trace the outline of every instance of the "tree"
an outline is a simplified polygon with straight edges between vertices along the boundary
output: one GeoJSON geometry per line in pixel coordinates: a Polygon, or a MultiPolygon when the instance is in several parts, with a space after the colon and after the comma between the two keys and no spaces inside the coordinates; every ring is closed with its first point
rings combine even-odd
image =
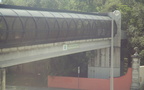
{"type": "Polygon", "coordinates": [[[77,77],[78,73],[77,74],[79,65],[81,68],[81,72],[80,76],[87,77],[87,75],[86,70],[87,72],[88,59],[86,54],[85,52],[83,53],[79,53],[66,56],[65,56],[54,58],[49,61],[49,65],[47,66],[49,66],[48,73],[50,75],[67,76],[73,76],[77,77]]]}
{"type": "MultiPolygon", "coordinates": [[[[144,51],[144,36],[143,38],[144,34],[144,24],[143,26],[144,20],[144,14],[143,16],[144,10],[144,4],[142,3],[136,3],[133,5],[132,12],[132,16],[129,22],[130,23],[129,26],[128,31],[127,29],[129,42],[131,44],[132,48],[137,47],[139,48],[139,52],[142,58],[142,60],[144,59],[144,53],[143,55],[144,51]]],[[[142,61],[141,62],[141,64],[144,64],[144,61],[142,61]]]]}
{"type": "Polygon", "coordinates": [[[10,5],[14,5],[15,3],[14,4],[13,0],[2,0],[2,3],[10,5]]]}

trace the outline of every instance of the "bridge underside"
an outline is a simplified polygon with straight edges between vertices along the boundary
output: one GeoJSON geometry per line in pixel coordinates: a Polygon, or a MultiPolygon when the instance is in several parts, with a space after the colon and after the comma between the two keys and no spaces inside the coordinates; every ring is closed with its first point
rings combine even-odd
{"type": "Polygon", "coordinates": [[[105,38],[103,39],[98,39],[82,40],[72,41],[62,42],[56,43],[44,44],[29,46],[17,47],[13,48],[9,48],[1,49],[0,52],[0,66],[1,68],[25,63],[29,63],[30,62],[42,60],[55,57],[62,56],[70,54],[72,54],[87,51],[110,47],[111,43],[110,44],[111,39],[109,38],[105,38]]]}

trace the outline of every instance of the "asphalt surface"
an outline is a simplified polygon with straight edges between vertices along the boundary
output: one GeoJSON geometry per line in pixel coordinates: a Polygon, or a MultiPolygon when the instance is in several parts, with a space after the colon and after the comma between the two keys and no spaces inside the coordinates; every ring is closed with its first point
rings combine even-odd
{"type": "Polygon", "coordinates": [[[57,88],[50,88],[36,87],[31,87],[17,86],[7,86],[6,90],[79,90],[77,89],[71,89],[57,88]]]}

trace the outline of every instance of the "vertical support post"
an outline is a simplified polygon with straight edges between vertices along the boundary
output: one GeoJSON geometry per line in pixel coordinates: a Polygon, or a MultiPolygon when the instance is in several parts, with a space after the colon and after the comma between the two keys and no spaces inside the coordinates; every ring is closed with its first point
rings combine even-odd
{"type": "Polygon", "coordinates": [[[109,68],[110,66],[110,48],[106,48],[106,67],[109,68]]]}
{"type": "Polygon", "coordinates": [[[78,66],[78,90],[79,88],[79,80],[80,70],[80,66],[78,66]]]}
{"type": "Polygon", "coordinates": [[[5,68],[2,68],[0,69],[1,73],[1,90],[6,90],[6,72],[5,68]]]}
{"type": "Polygon", "coordinates": [[[1,85],[2,82],[1,71],[0,69],[0,90],[1,90],[1,89],[2,83],[1,85]]]}
{"type": "Polygon", "coordinates": [[[138,48],[136,47],[133,49],[136,51],[134,55],[132,55],[132,79],[131,90],[139,90],[140,88],[140,73],[139,75],[140,71],[139,68],[140,70],[139,66],[140,68],[140,58],[137,52],[138,50],[138,48]]]}
{"type": "MultiPolygon", "coordinates": [[[[114,50],[115,50],[114,46],[120,49],[117,51],[117,55],[120,55],[121,39],[121,15],[120,11],[116,10],[112,13],[109,13],[109,15],[112,19],[111,22],[112,20],[111,27],[111,59],[110,72],[111,70],[110,75],[110,90],[114,90],[114,73],[115,75],[114,70],[114,60],[115,62],[114,57],[115,57],[114,54],[114,50]],[[116,24],[117,28],[117,32],[114,37],[114,22],[116,24]]],[[[120,63],[120,57],[117,57],[117,61],[118,59],[120,63]]],[[[119,69],[120,69],[120,67],[116,68],[119,69]]],[[[121,71],[116,71],[119,72],[121,71]]]]}
{"type": "Polygon", "coordinates": [[[114,76],[113,63],[114,59],[113,61],[114,56],[113,58],[114,52],[114,36],[113,23],[114,21],[112,19],[111,28],[111,61],[110,74],[110,90],[114,90],[114,76]]]}

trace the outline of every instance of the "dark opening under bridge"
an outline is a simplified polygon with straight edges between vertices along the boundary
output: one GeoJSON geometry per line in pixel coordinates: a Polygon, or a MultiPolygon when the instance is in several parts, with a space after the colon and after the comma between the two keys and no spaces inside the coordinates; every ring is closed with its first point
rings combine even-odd
{"type": "Polygon", "coordinates": [[[108,13],[88,13],[84,12],[64,11],[58,11],[42,9],[24,7],[14,6],[0,5],[0,67],[3,68],[11,66],[40,60],[66,55],[76,53],[93,50],[97,50],[96,59],[89,64],[88,71],[89,77],[102,77],[106,78],[105,74],[109,74],[110,62],[110,50],[112,38],[113,36],[114,44],[113,42],[114,48],[114,66],[115,76],[120,76],[120,60],[121,26],[121,15],[119,11],[112,12],[108,13]]]}

